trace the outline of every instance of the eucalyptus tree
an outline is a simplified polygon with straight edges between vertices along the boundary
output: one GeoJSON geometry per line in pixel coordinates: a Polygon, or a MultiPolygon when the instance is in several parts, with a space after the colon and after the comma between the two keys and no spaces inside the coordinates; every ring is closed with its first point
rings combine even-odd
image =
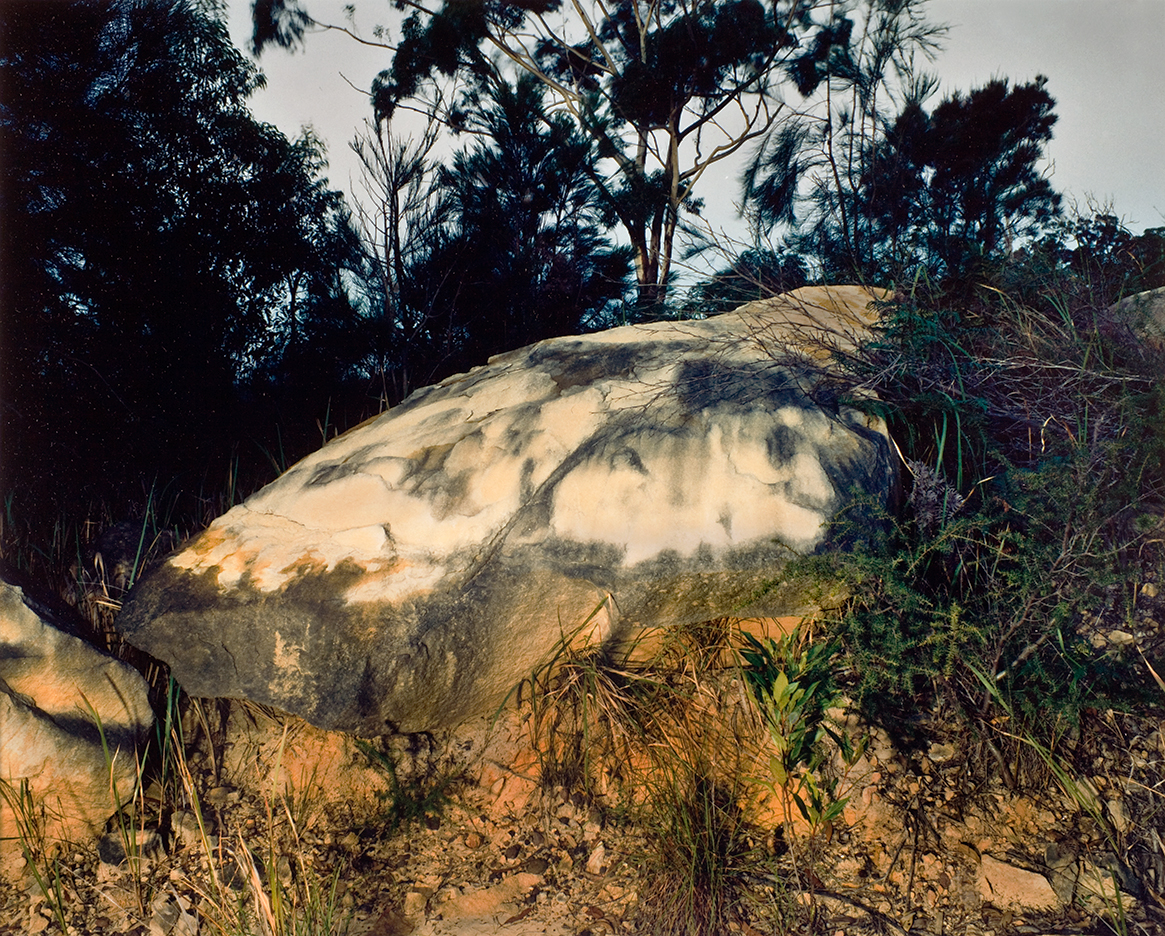
{"type": "MultiPolygon", "coordinates": [[[[811,61],[823,42],[829,48],[846,37],[830,13],[837,4],[800,0],[693,0],[618,0],[573,0],[569,5],[557,0],[445,0],[437,9],[409,0],[396,3],[406,16],[390,65],[374,82],[372,93],[378,119],[390,119],[403,102],[419,102],[455,130],[464,124],[478,90],[502,69],[513,68],[532,76],[549,91],[551,109],[571,113],[592,145],[585,165],[603,198],[609,222],[621,226],[632,249],[641,303],[662,301],[672,276],[675,243],[684,210],[700,211],[697,187],[710,168],[738,154],[796,112],[783,100],[784,89],[793,88],[803,96],[813,91],[820,79],[811,61]],[[456,77],[468,94],[442,93],[456,77]]],[[[298,0],[257,0],[254,5],[254,47],[296,44],[314,21],[298,0]]]]}

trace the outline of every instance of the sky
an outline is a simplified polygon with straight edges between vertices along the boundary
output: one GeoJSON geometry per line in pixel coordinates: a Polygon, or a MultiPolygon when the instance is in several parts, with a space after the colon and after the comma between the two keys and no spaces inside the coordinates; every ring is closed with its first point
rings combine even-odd
{"type": "MultiPolygon", "coordinates": [[[[1085,215],[1102,208],[1113,211],[1133,233],[1165,225],[1165,0],[929,0],[928,19],[950,26],[943,50],[926,68],[940,78],[940,95],[969,90],[1004,76],[1015,86],[1046,74],[1059,118],[1044,166],[1054,188],[1085,215]]],[[[330,182],[335,187],[360,195],[359,167],[347,145],[371,114],[367,91],[374,77],[389,65],[391,53],[334,31],[309,34],[305,49],[294,54],[272,46],[258,59],[268,83],[252,100],[253,113],[293,136],[309,124],[328,146],[330,182]]],[[[355,19],[346,22],[343,0],[304,0],[304,6],[317,20],[346,25],[371,42],[375,24],[391,22],[390,0],[354,0],[355,19]]],[[[708,205],[705,215],[716,229],[743,236],[736,208],[738,167],[726,167],[714,178],[706,176],[699,188],[708,205]]],[[[229,0],[229,26],[234,43],[245,50],[250,34],[250,0],[229,0]]],[[[409,131],[398,118],[396,132],[409,131]]]]}

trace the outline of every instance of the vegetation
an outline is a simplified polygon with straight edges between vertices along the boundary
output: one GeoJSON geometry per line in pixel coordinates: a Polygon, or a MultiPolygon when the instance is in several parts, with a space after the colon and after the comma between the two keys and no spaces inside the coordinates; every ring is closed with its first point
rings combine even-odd
{"type": "MultiPolygon", "coordinates": [[[[585,167],[611,223],[622,229],[633,253],[641,314],[667,299],[684,212],[697,216],[702,205],[695,191],[705,172],[787,125],[797,124],[799,108],[784,99],[786,89],[803,99],[838,82],[864,86],[863,94],[874,95],[892,64],[903,68],[914,49],[930,50],[936,30],[923,22],[920,2],[860,3],[867,54],[853,52],[855,14],[849,4],[822,5],[802,0],[765,5],[753,0],[703,0],[695,4],[630,2],[609,6],[598,4],[449,2],[434,10],[411,3],[391,62],[371,89],[378,119],[390,120],[401,103],[413,102],[454,131],[461,131],[476,108],[479,91],[496,80],[501,67],[511,67],[543,84],[558,111],[571,114],[590,146],[585,167]],[[452,77],[464,80],[464,92],[450,93],[452,77]]],[[[253,49],[258,52],[271,43],[294,47],[315,20],[296,0],[265,0],[254,5],[253,49]]]]}
{"type": "MultiPolygon", "coordinates": [[[[887,535],[853,554],[808,559],[817,574],[841,576],[854,594],[834,625],[852,676],[847,688],[867,715],[904,730],[923,698],[948,707],[987,734],[1000,698],[1024,729],[1045,738],[1080,720],[1086,708],[1134,705],[1150,687],[1141,669],[1111,649],[1098,650],[1088,642],[1096,627],[1119,627],[1147,567],[1145,549],[1158,535],[1165,488],[1160,355],[1112,312],[1102,311],[1111,296],[1072,293],[1072,274],[1061,273],[1055,282],[1042,282],[1041,301],[1028,305],[985,283],[975,303],[919,285],[888,306],[884,334],[843,367],[850,375],[844,391],[885,417],[905,459],[907,496],[901,513],[887,518],[887,535]],[[998,690],[984,695],[982,673],[998,690]]],[[[1005,270],[1000,278],[1019,279],[1035,275],[1030,268],[1005,270]]]]}
{"type": "Polygon", "coordinates": [[[466,369],[493,355],[545,338],[587,330],[608,322],[620,309],[629,268],[629,252],[608,242],[598,190],[586,172],[589,147],[571,116],[546,112],[544,88],[527,75],[512,84],[497,76],[485,86],[464,124],[472,140],[445,165],[432,164],[427,155],[436,139],[436,127],[416,145],[394,139],[383,121],[370,128],[353,144],[364,165],[369,204],[361,209],[363,229],[372,254],[366,290],[370,309],[368,328],[380,339],[373,367],[392,385],[391,402],[442,375],[466,369]]]}

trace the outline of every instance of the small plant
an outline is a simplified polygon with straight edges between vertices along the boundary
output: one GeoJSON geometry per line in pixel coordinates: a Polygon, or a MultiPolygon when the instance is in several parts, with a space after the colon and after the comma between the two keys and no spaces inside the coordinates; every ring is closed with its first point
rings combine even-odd
{"type": "Polygon", "coordinates": [[[368,759],[371,764],[384,772],[389,779],[389,790],[377,794],[385,804],[385,818],[391,831],[420,822],[438,820],[451,801],[450,790],[455,779],[447,775],[434,777],[424,776],[414,776],[402,779],[398,770],[396,760],[391,754],[362,739],[356,739],[356,746],[368,759]]]}
{"type": "Polygon", "coordinates": [[[651,887],[647,901],[651,909],[648,925],[655,932],[669,936],[711,936],[726,931],[729,922],[736,918],[750,875],[763,861],[740,805],[747,796],[743,777],[718,776],[710,764],[700,760],[697,751],[678,750],[655,766],[644,814],[655,848],[649,860],[651,887]]]}
{"type": "Polygon", "coordinates": [[[27,870],[31,873],[42,896],[63,933],[67,931],[66,909],[68,905],[63,884],[61,865],[58,858],[46,844],[43,832],[42,804],[38,803],[26,778],[22,778],[15,784],[0,778],[0,796],[7,805],[16,824],[15,830],[27,870]]]}
{"type": "Polygon", "coordinates": [[[779,796],[785,815],[786,831],[792,833],[791,803],[809,826],[811,841],[840,818],[849,799],[837,796],[838,780],[821,770],[832,752],[821,743],[828,738],[840,753],[846,766],[852,766],[864,751],[864,742],[855,746],[846,733],[834,731],[827,723],[827,711],[841,700],[832,675],[839,647],[831,641],[814,642],[798,626],[778,640],[770,638],[761,641],[746,632],[744,648],[740,652],[747,665],[743,670],[770,736],[769,778],[761,784],[779,796]]]}

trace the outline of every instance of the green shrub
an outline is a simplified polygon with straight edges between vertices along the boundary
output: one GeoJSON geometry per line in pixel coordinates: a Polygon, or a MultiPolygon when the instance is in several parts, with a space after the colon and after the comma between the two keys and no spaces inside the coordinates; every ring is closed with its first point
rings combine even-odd
{"type": "MultiPolygon", "coordinates": [[[[852,401],[885,417],[903,458],[906,497],[898,510],[885,517],[885,536],[869,538],[854,553],[803,559],[802,568],[846,584],[852,596],[833,624],[848,671],[846,688],[867,713],[883,723],[907,724],[923,696],[938,694],[968,716],[985,721],[999,708],[975,673],[989,673],[1011,713],[1037,731],[1064,719],[1074,722],[1086,706],[1128,706],[1147,692],[1140,668],[1127,667],[1111,650],[1097,650],[1086,640],[1089,626],[1122,624],[1143,550],[1162,515],[1162,467],[1165,462],[1165,393],[1157,380],[1165,362],[1139,341],[1132,328],[1066,280],[1042,283],[1039,302],[1018,302],[994,287],[984,287],[977,302],[955,303],[923,285],[887,307],[884,333],[844,366],[852,401]],[[876,391],[876,401],[853,390],[876,391]]],[[[868,522],[841,516],[836,522],[844,537],[847,525],[868,528],[868,522]]]]}

